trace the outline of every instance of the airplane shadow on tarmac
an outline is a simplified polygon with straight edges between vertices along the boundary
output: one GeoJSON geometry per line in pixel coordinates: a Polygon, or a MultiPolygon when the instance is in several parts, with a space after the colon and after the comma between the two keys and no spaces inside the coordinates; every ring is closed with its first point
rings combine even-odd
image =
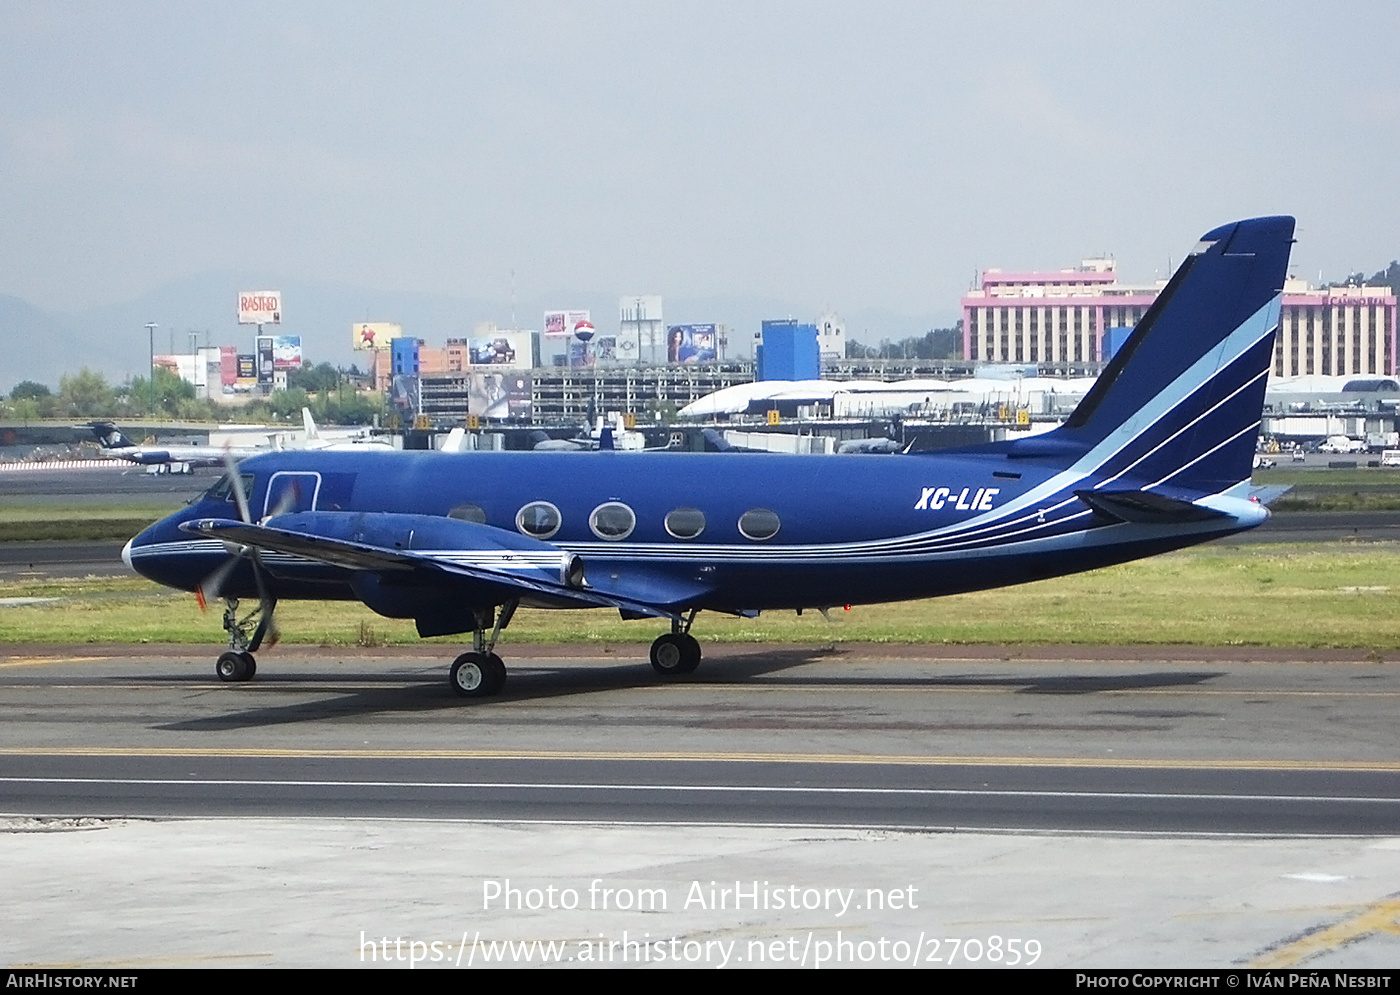
{"type": "MultiPolygon", "coordinates": [[[[439,664],[416,674],[331,674],[276,670],[276,661],[269,659],[253,684],[222,686],[231,696],[229,704],[252,705],[243,695],[252,695],[260,706],[155,726],[169,731],[213,731],[390,714],[462,712],[477,721],[490,718],[494,706],[510,703],[561,700],[574,696],[635,689],[738,684],[795,689],[829,687],[923,688],[935,693],[941,688],[1001,688],[1023,694],[1072,695],[1199,685],[1224,674],[1217,671],[1154,671],[1119,674],[923,674],[885,677],[868,674],[804,676],[800,668],[838,655],[832,648],[790,648],[705,659],[701,672],[682,678],[660,678],[644,663],[629,661],[583,667],[553,667],[543,660],[514,665],[503,693],[493,698],[465,700],[452,693],[439,664]],[[297,697],[296,703],[276,704],[268,702],[289,693],[297,697]],[[327,696],[307,700],[307,695],[321,691],[327,696]],[[401,686],[385,686],[399,680],[401,686]]],[[[144,679],[206,685],[213,679],[160,676],[144,679]]]]}

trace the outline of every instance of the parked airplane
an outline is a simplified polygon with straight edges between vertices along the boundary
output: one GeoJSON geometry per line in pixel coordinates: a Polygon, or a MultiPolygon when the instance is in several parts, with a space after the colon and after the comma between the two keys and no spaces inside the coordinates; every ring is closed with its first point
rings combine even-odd
{"type": "Polygon", "coordinates": [[[87,424],[100,443],[100,451],[103,456],[125,459],[140,465],[177,468],[184,473],[188,468],[224,465],[228,455],[240,459],[270,451],[270,445],[251,447],[244,446],[227,448],[207,445],[139,445],[131,441],[111,421],[95,421],[87,424]]]}
{"type": "Polygon", "coordinates": [[[1040,436],[901,458],[854,455],[842,459],[735,454],[284,452],[249,458],[194,504],[141,532],[123,550],[126,563],[157,582],[224,600],[229,647],[215,666],[221,680],[245,681],[256,671],[252,652],[273,631],[273,608],[282,599],[358,599],[380,615],[415,620],[421,636],[474,632],[473,647],[450,666],[450,687],[467,698],[496,694],[507,672],[493,648],[519,605],[613,608],[627,618],[656,617],[671,625],[651,646],[651,665],[664,676],[693,672],[702,653],[690,630],[700,610],[750,616],[758,612],[913,599],[1011,585],[1132,560],[1252,528],[1269,516],[1248,490],[1294,222],[1277,216],[1227,224],[1204,236],[1065,424],[1040,436]],[[257,598],[257,608],[240,617],[239,599],[257,598]]]}
{"type": "Polygon", "coordinates": [[[137,445],[130,440],[111,421],[95,421],[87,424],[99,441],[102,455],[120,458],[142,465],[168,468],[173,472],[186,472],[191,468],[225,465],[228,455],[237,460],[276,450],[303,449],[330,451],[363,451],[367,449],[390,450],[394,448],[387,440],[371,438],[364,430],[355,430],[353,434],[326,438],[315,424],[308,408],[302,408],[304,435],[302,439],[287,439],[282,433],[269,433],[267,444],[256,446],[170,445],[137,445]]]}
{"type": "Polygon", "coordinates": [[[372,437],[365,428],[352,430],[347,434],[343,431],[332,437],[323,437],[319,428],[315,423],[309,408],[303,406],[302,411],[304,431],[303,439],[285,442],[275,447],[279,449],[298,449],[332,451],[363,451],[367,448],[374,449],[391,449],[396,448],[385,439],[372,437]]]}

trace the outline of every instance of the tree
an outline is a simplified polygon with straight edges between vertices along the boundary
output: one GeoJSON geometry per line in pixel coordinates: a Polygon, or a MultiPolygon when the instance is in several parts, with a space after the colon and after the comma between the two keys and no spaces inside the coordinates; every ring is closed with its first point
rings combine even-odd
{"type": "Polygon", "coordinates": [[[10,394],[11,400],[27,400],[38,401],[51,397],[51,391],[46,385],[30,380],[19,382],[12,390],[10,394]]]}
{"type": "Polygon", "coordinates": [[[296,370],[289,371],[287,382],[288,389],[299,388],[309,393],[333,390],[340,384],[341,372],[330,363],[323,362],[313,367],[308,365],[296,370]]]}
{"type": "Polygon", "coordinates": [[[136,377],[132,380],[127,392],[130,413],[145,415],[163,415],[171,418],[177,414],[182,401],[192,401],[196,394],[194,386],[164,367],[157,367],[151,378],[136,377]]]}
{"type": "Polygon", "coordinates": [[[84,367],[78,374],[61,376],[58,395],[60,408],[64,413],[83,417],[90,417],[111,414],[115,399],[114,391],[102,375],[84,367]]]}

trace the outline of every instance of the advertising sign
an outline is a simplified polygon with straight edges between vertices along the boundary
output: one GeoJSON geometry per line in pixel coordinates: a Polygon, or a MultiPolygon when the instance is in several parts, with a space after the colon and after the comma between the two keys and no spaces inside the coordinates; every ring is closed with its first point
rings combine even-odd
{"type": "Polygon", "coordinates": [[[505,334],[497,334],[489,337],[468,339],[469,361],[472,366],[493,366],[510,368],[529,367],[531,358],[529,354],[528,336],[505,334]]]}
{"type": "Polygon", "coordinates": [[[302,365],[302,345],[300,336],[274,336],[273,341],[273,362],[275,370],[285,370],[300,369],[302,365]]]}
{"type": "Polygon", "coordinates": [[[600,365],[615,365],[617,361],[616,349],[617,341],[616,336],[602,336],[593,339],[591,343],[596,363],[600,365]]]}
{"type": "Polygon", "coordinates": [[[573,339],[568,344],[568,366],[572,368],[582,368],[594,365],[594,355],[591,343],[573,339]]]}
{"type": "Polygon", "coordinates": [[[395,374],[392,379],[390,393],[390,404],[404,426],[413,424],[422,407],[421,396],[421,382],[418,374],[395,374]]]}
{"type": "Polygon", "coordinates": [[[571,310],[567,311],[545,311],[544,316],[544,333],[546,337],[562,338],[574,335],[576,328],[581,324],[591,326],[591,312],[586,310],[571,310]]]}
{"type": "Polygon", "coordinates": [[[281,296],[280,291],[250,291],[238,293],[238,324],[280,324],[282,311],[281,296]]]}
{"type": "Polygon", "coordinates": [[[495,372],[474,372],[469,376],[468,389],[468,412],[481,418],[497,419],[514,418],[529,419],[532,407],[532,378],[526,374],[495,372]]]}
{"type": "Polygon", "coordinates": [[[358,350],[388,349],[392,339],[402,337],[403,333],[402,326],[396,323],[376,322],[362,322],[351,325],[352,348],[358,350]]]}
{"type": "Polygon", "coordinates": [[[255,351],[257,368],[257,381],[260,386],[271,386],[274,382],[275,363],[274,358],[274,336],[257,336],[256,341],[256,347],[255,351]]]}
{"type": "Polygon", "coordinates": [[[713,324],[670,325],[667,330],[667,362],[689,364],[717,362],[717,326],[713,324]]]}
{"type": "Polygon", "coordinates": [[[238,359],[235,348],[231,346],[220,346],[220,383],[226,387],[232,387],[238,379],[238,359]]]}
{"type": "Polygon", "coordinates": [[[237,354],[237,382],[250,383],[256,382],[257,378],[256,356],[252,354],[237,354]]]}

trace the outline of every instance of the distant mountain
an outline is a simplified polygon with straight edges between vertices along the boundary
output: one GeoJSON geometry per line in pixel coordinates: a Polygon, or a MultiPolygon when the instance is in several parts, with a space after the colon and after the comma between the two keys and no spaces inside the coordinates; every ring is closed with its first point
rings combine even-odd
{"type": "MultiPolygon", "coordinates": [[[[365,360],[350,348],[352,323],[390,320],[434,347],[446,339],[468,337],[479,323],[490,321],[502,327],[511,326],[512,302],[369,288],[240,272],[205,273],[173,282],[136,299],[66,314],[48,312],[17,298],[0,295],[0,344],[8,361],[0,367],[0,392],[8,392],[16,382],[32,378],[56,388],[59,376],[88,366],[118,384],[148,371],[150,340],[145,324],[155,322],[155,353],[189,352],[192,331],[199,345],[234,345],[240,353],[253,351],[256,328],[236,324],[236,295],[243,290],[275,289],[283,292],[284,324],[265,331],[302,336],[304,358],[340,366],[365,360]]],[[[718,322],[730,328],[728,357],[750,356],[752,339],[764,319],[791,317],[815,322],[822,308],[756,296],[677,297],[663,297],[664,315],[668,324],[718,322]]],[[[538,329],[546,309],[588,309],[601,335],[617,326],[618,294],[562,290],[545,297],[514,302],[515,326],[538,329]]],[[[897,340],[952,323],[952,316],[906,316],[876,308],[843,314],[851,338],[877,345],[882,337],[897,340]]],[[[545,357],[560,350],[547,343],[543,347],[545,357]]]]}
{"type": "Polygon", "coordinates": [[[0,295],[0,354],[5,357],[0,366],[0,391],[6,394],[21,380],[34,380],[56,388],[61,374],[79,371],[84,365],[109,374],[120,361],[113,344],[89,335],[69,318],[48,313],[16,297],[0,295]]]}

